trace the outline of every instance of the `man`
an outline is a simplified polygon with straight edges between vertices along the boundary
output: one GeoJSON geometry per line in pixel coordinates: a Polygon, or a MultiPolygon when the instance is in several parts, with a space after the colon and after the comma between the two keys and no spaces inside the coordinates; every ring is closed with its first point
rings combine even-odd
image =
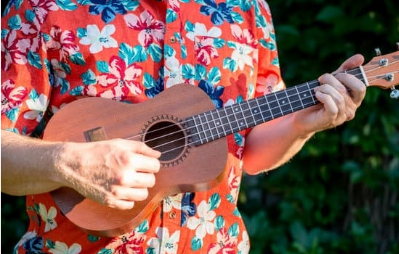
{"type": "MultiPolygon", "coordinates": [[[[249,239],[236,205],[242,170],[249,174],[255,174],[276,168],[294,156],[314,133],[337,126],[353,118],[365,95],[365,86],[357,77],[341,72],[360,66],[364,58],[358,54],[344,62],[334,75],[325,74],[318,78],[321,85],[313,89],[320,104],[228,136],[228,160],[224,169],[227,175],[219,185],[207,191],[191,193],[182,193],[166,198],[140,226],[125,234],[112,238],[94,236],[84,232],[70,222],[58,209],[49,192],[63,186],[71,187],[84,196],[103,205],[123,210],[131,209],[138,202],[146,199],[149,189],[156,185],[155,176],[160,168],[160,153],[140,142],[118,139],[88,143],[52,142],[26,137],[34,133],[46,112],[55,113],[66,104],[83,96],[97,96],[124,102],[139,103],[155,97],[164,90],[180,83],[197,86],[208,94],[218,108],[283,89],[271,16],[268,5],[261,0],[234,4],[221,1],[117,1],[96,3],[88,1],[66,2],[61,3],[43,0],[10,4],[2,21],[2,191],[10,195],[27,195],[27,210],[31,221],[28,231],[15,248],[17,252],[84,253],[185,253],[189,252],[214,253],[221,251],[249,253],[249,239]]],[[[175,101],[179,104],[179,93],[175,101]]]]}

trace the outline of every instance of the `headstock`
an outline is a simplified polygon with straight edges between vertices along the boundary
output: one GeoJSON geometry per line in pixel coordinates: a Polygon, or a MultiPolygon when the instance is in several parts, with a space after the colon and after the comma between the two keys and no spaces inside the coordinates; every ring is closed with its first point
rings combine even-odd
{"type": "Polygon", "coordinates": [[[381,55],[380,49],[376,49],[377,56],[375,57],[369,62],[362,67],[365,75],[367,86],[375,86],[384,89],[392,88],[391,98],[398,99],[399,97],[399,90],[395,89],[395,85],[399,85],[399,44],[397,42],[398,50],[389,54],[381,55]]]}

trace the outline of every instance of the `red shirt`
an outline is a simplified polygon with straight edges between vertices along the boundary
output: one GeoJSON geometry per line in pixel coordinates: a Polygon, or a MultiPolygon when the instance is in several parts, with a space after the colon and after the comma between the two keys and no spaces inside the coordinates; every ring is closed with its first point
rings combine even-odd
{"type": "MultiPolygon", "coordinates": [[[[149,1],[93,0],[81,1],[24,0],[21,5],[11,1],[2,20],[2,129],[29,136],[47,112],[56,113],[61,107],[83,96],[97,96],[125,102],[139,103],[155,97],[164,90],[179,83],[197,86],[206,92],[217,108],[223,107],[284,88],[280,75],[274,30],[268,5],[261,0],[253,1],[223,1],[215,0],[185,1],[181,0],[149,1]]],[[[27,210],[30,220],[28,231],[17,245],[18,253],[32,252],[69,253],[245,253],[249,251],[248,234],[237,207],[237,200],[242,173],[241,160],[245,142],[246,130],[228,136],[228,160],[225,167],[226,176],[218,186],[205,192],[183,193],[166,198],[151,215],[132,231],[115,238],[100,237],[87,234],[72,223],[60,212],[49,193],[27,196],[27,210]]],[[[179,104],[179,94],[175,101],[179,104]]]]}

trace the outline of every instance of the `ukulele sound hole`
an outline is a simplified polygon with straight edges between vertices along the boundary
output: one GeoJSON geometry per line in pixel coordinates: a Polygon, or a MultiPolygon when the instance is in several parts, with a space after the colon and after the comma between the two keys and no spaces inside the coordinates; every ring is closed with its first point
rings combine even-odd
{"type": "Polygon", "coordinates": [[[147,145],[156,150],[161,152],[162,154],[160,158],[161,162],[166,162],[174,160],[182,154],[185,149],[186,141],[184,132],[181,127],[174,123],[165,121],[156,123],[149,127],[145,134],[144,141],[147,145]]]}

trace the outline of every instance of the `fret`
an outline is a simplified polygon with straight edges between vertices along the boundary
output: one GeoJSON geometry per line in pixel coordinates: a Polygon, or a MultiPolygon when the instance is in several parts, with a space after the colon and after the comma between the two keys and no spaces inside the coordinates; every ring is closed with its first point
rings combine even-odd
{"type": "Polygon", "coordinates": [[[279,106],[283,115],[285,115],[289,113],[292,113],[291,107],[289,101],[287,97],[287,95],[284,90],[279,92],[278,93],[277,91],[276,96],[278,100],[279,106]]]}
{"type": "Polygon", "coordinates": [[[226,110],[226,108],[222,108],[222,109],[219,110],[222,111],[223,111],[222,114],[224,118],[223,119],[223,123],[224,121],[223,126],[227,125],[226,124],[227,121],[228,127],[228,131],[225,132],[228,133],[234,133],[233,128],[232,124],[231,126],[231,120],[230,122],[229,116],[226,110]]]}
{"type": "Polygon", "coordinates": [[[233,107],[233,111],[235,116],[237,120],[238,126],[238,130],[243,130],[241,129],[245,128],[246,124],[244,116],[242,112],[240,104],[238,103],[239,104],[235,104],[231,107],[233,107]]]}
{"type": "MultiPolygon", "coordinates": [[[[314,91],[313,93],[313,88],[316,86],[312,86],[312,88],[310,82],[306,82],[307,85],[309,89],[309,91],[311,94],[310,99],[311,97],[313,104],[311,105],[315,105],[316,103],[316,101],[313,95],[314,91]]],[[[313,85],[318,82],[313,82],[312,85],[313,85]]]]}
{"type": "Polygon", "coordinates": [[[197,128],[197,131],[200,141],[201,144],[207,143],[205,142],[204,141],[205,137],[206,139],[204,132],[203,133],[203,128],[201,123],[199,115],[195,115],[197,116],[193,116],[193,119],[197,128]]]}
{"type": "Polygon", "coordinates": [[[207,137],[210,137],[213,141],[215,136],[216,134],[217,136],[217,131],[216,129],[215,122],[214,120],[211,112],[207,112],[203,114],[205,114],[207,123],[209,127],[209,132],[207,133],[207,137]]]}
{"type": "Polygon", "coordinates": [[[293,98],[290,97],[288,89],[285,89],[284,91],[286,98],[287,96],[289,107],[290,105],[290,112],[295,112],[295,111],[292,104],[293,102],[292,103],[293,98]]]}
{"type": "Polygon", "coordinates": [[[302,101],[303,108],[309,107],[310,105],[314,105],[314,100],[313,100],[311,92],[310,92],[308,87],[307,84],[301,84],[303,85],[299,85],[297,88],[299,92],[301,103],[302,101]]]}
{"type": "Polygon", "coordinates": [[[222,134],[226,135],[226,130],[225,132],[223,120],[220,116],[219,111],[220,110],[215,110],[215,112],[214,110],[212,114],[215,120],[216,119],[217,119],[215,123],[217,127],[217,129],[218,135],[223,136],[222,134]]]}
{"type": "Polygon", "coordinates": [[[293,111],[296,111],[300,109],[303,109],[303,105],[300,99],[299,94],[295,86],[294,88],[290,88],[286,89],[286,91],[288,95],[290,101],[291,107],[293,111]]]}
{"type": "Polygon", "coordinates": [[[228,119],[231,127],[232,133],[238,132],[239,130],[238,122],[233,110],[232,106],[229,106],[225,108],[225,110],[227,114],[228,119]]]}
{"type": "Polygon", "coordinates": [[[190,135],[189,136],[189,143],[197,146],[201,144],[201,142],[198,129],[195,122],[194,117],[196,116],[194,116],[186,119],[186,121],[183,125],[184,127],[190,135]]]}
{"type": "Polygon", "coordinates": [[[240,114],[244,117],[242,117],[243,121],[240,121],[240,130],[244,130],[243,129],[247,128],[248,124],[246,120],[246,116],[243,113],[244,112],[242,106],[245,103],[239,103],[238,106],[239,106],[242,113],[243,114],[240,114]]]}
{"type": "Polygon", "coordinates": [[[202,132],[207,142],[211,141],[209,139],[211,136],[211,129],[209,125],[209,123],[206,118],[206,113],[202,113],[204,114],[199,115],[199,119],[202,127],[202,132]]]}
{"type": "Polygon", "coordinates": [[[303,104],[299,89],[298,90],[298,86],[293,87],[295,88],[298,95],[298,101],[300,102],[302,110],[304,108],[305,108],[304,104],[303,104]]]}
{"type": "Polygon", "coordinates": [[[222,109],[218,109],[218,115],[219,115],[222,122],[223,129],[225,134],[229,133],[230,130],[231,132],[231,128],[229,127],[229,123],[226,112],[224,109],[225,108],[220,108],[222,109]]]}
{"type": "Polygon", "coordinates": [[[259,104],[259,100],[255,99],[252,99],[248,101],[256,125],[264,122],[265,121],[262,114],[261,113],[260,105],[259,104]]]}
{"type": "Polygon", "coordinates": [[[264,121],[265,122],[273,119],[270,109],[267,99],[267,96],[262,96],[257,99],[258,101],[259,106],[260,104],[260,109],[262,117],[264,121]]]}
{"type": "Polygon", "coordinates": [[[247,128],[253,126],[254,126],[255,120],[255,118],[254,117],[247,101],[243,101],[245,102],[240,103],[243,114],[244,112],[245,120],[247,128]]]}
{"type": "Polygon", "coordinates": [[[282,113],[280,106],[278,102],[278,99],[275,93],[274,93],[267,95],[267,100],[269,103],[269,104],[273,119],[279,117],[283,115],[283,111],[282,113]]]}

